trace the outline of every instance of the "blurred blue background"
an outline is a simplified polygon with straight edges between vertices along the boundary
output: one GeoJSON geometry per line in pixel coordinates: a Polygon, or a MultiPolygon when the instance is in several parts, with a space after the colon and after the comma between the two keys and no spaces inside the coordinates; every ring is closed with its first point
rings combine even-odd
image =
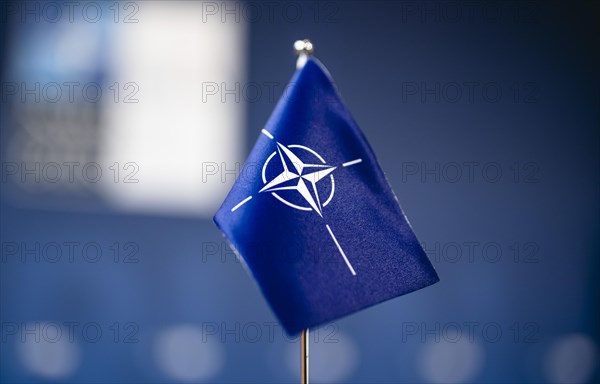
{"type": "Polygon", "coordinates": [[[329,68],[348,106],[371,143],[405,211],[442,280],[428,289],[384,303],[311,332],[311,378],[316,382],[520,382],[590,383],[599,381],[598,285],[600,161],[598,45],[600,14],[594,2],[320,1],[268,2],[8,2],[2,4],[0,149],[2,166],[1,197],[0,381],[5,382],[297,382],[299,378],[299,342],[286,337],[251,278],[224,242],[211,219],[296,67],[291,45],[296,39],[311,38],[318,58],[329,68]]]}

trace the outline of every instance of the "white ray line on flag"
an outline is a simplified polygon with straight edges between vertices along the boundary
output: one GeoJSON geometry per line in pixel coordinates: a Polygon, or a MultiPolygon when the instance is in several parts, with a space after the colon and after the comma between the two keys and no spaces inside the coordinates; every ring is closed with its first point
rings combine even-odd
{"type": "Polygon", "coordinates": [[[236,210],[251,199],[252,199],[252,196],[249,196],[243,200],[231,209],[231,212],[234,212],[236,210]]]}
{"type": "Polygon", "coordinates": [[[362,159],[360,158],[342,164],[343,167],[346,167],[357,164],[362,162],[362,159]]]}
{"type": "Polygon", "coordinates": [[[274,138],[271,133],[264,129],[262,129],[261,132],[266,136],[271,139],[275,139],[274,138]]]}
{"type": "Polygon", "coordinates": [[[356,273],[354,269],[347,258],[339,243],[338,242],[329,226],[326,223],[326,227],[328,231],[345,261],[348,267],[353,275],[356,276],[356,273]]]}

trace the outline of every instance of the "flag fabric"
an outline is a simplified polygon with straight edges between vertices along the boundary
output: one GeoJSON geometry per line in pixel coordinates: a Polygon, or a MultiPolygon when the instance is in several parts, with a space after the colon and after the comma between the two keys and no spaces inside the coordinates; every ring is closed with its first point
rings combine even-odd
{"type": "Polygon", "coordinates": [[[440,280],[412,230],[370,146],[344,104],[327,70],[315,58],[309,58],[305,65],[297,70],[258,139],[229,194],[213,219],[256,280],[271,307],[286,331],[291,335],[298,334],[301,330],[321,325],[373,305],[433,284],[440,280]]]}

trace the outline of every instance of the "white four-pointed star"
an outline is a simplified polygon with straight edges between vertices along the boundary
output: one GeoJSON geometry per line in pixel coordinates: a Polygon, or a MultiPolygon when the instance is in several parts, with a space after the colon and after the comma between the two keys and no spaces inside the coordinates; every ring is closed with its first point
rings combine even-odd
{"type": "Polygon", "coordinates": [[[290,149],[277,142],[277,150],[283,166],[283,172],[266,184],[259,192],[270,192],[286,190],[297,190],[313,209],[322,217],[322,209],[316,184],[335,170],[337,167],[321,164],[304,164],[290,149]],[[312,185],[312,193],[308,186],[306,181],[312,185]]]}

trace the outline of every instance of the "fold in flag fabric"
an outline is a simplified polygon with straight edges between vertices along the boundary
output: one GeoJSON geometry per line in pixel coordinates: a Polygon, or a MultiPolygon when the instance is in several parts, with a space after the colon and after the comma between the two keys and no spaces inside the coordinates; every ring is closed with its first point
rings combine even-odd
{"type": "Polygon", "coordinates": [[[315,58],[309,58],[305,65],[296,72],[252,150],[233,187],[213,219],[256,280],[270,305],[288,334],[295,335],[304,329],[321,325],[381,302],[434,284],[439,278],[412,230],[366,139],[346,108],[326,69],[315,58]]]}

